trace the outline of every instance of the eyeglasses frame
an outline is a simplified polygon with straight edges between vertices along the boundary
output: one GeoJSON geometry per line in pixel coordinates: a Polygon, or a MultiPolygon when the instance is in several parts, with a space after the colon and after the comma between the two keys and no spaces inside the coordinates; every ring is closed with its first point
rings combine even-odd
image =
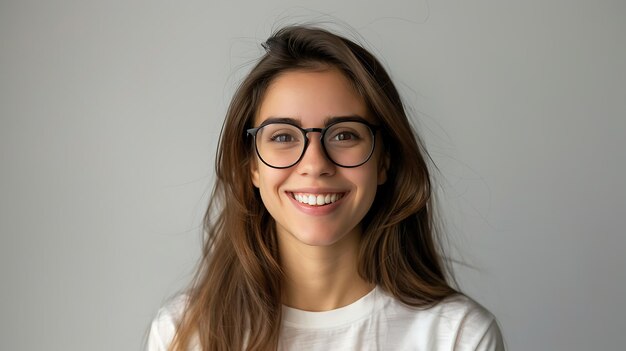
{"type": "Polygon", "coordinates": [[[380,127],[372,124],[360,117],[346,117],[334,121],[323,128],[303,128],[291,121],[271,121],[267,123],[262,123],[259,127],[247,129],[246,131],[247,135],[252,136],[256,154],[263,163],[269,167],[276,169],[284,169],[292,167],[301,161],[309,145],[309,139],[306,134],[313,132],[317,132],[320,133],[320,142],[325,155],[327,159],[337,166],[344,168],[353,168],[358,167],[368,162],[374,152],[376,145],[376,135],[380,127]],[[368,127],[372,137],[372,146],[368,156],[363,162],[353,166],[345,166],[336,162],[330,157],[325,145],[324,138],[327,131],[333,126],[344,122],[357,122],[363,124],[368,127]],[[269,164],[261,157],[256,142],[256,135],[261,128],[273,124],[287,124],[295,127],[302,132],[304,139],[304,146],[301,154],[297,160],[288,166],[274,166],[269,164]]]}

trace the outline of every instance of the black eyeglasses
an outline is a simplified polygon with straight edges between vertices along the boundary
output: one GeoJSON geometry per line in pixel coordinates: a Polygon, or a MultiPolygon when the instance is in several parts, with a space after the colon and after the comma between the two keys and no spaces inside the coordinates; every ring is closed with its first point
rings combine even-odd
{"type": "Polygon", "coordinates": [[[248,129],[247,133],[254,137],[255,150],[262,162],[270,167],[280,169],[292,167],[301,160],[309,144],[308,133],[315,132],[320,133],[320,141],[325,154],[329,160],[338,166],[348,168],[357,167],[367,162],[372,156],[375,146],[375,134],[379,128],[359,118],[343,118],[330,124],[324,128],[302,128],[290,122],[272,121],[255,128],[248,129]]]}

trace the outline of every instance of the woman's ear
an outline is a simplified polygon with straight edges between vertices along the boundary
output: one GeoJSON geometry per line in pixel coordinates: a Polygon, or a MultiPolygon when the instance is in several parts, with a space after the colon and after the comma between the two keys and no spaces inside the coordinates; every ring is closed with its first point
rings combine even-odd
{"type": "Polygon", "coordinates": [[[259,188],[259,175],[258,162],[256,157],[252,157],[250,161],[251,178],[252,180],[253,185],[257,188],[259,188]]]}

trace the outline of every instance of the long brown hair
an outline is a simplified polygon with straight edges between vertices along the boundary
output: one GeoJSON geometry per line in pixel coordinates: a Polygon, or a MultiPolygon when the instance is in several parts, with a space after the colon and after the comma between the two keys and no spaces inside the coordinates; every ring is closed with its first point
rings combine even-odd
{"type": "Polygon", "coordinates": [[[359,272],[366,281],[374,283],[404,303],[418,307],[428,307],[454,293],[444,261],[432,215],[433,203],[431,181],[427,164],[427,155],[411,127],[399,95],[387,72],[376,58],[360,46],[349,40],[322,29],[303,26],[289,26],[279,30],[263,44],[266,52],[238,88],[229,107],[222,130],[216,161],[216,181],[205,219],[205,241],[202,258],[188,294],[187,304],[170,349],[180,351],[188,349],[196,336],[203,350],[264,350],[277,348],[281,323],[281,282],[283,278],[279,256],[274,221],[264,206],[257,189],[252,185],[250,163],[255,154],[244,131],[251,126],[269,83],[280,74],[290,70],[306,70],[332,67],[340,70],[352,83],[358,93],[364,97],[370,111],[382,127],[383,141],[387,155],[392,155],[387,174],[387,181],[379,187],[373,205],[363,221],[363,233],[359,255],[359,272]]]}

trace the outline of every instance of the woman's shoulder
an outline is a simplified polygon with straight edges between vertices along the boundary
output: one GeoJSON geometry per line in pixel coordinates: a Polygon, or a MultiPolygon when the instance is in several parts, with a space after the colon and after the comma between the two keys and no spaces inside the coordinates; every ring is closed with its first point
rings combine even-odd
{"type": "Polygon", "coordinates": [[[459,293],[451,296],[443,300],[437,305],[433,307],[433,312],[439,317],[442,324],[449,326],[456,335],[456,349],[463,350],[504,350],[504,343],[500,328],[494,315],[486,308],[471,298],[463,294],[459,293]]]}
{"type": "Polygon", "coordinates": [[[432,313],[443,318],[454,320],[462,320],[467,323],[473,321],[484,324],[488,324],[495,320],[494,315],[486,308],[473,299],[461,293],[456,293],[442,300],[431,308],[431,313],[432,313]]]}
{"type": "Polygon", "coordinates": [[[186,307],[188,300],[188,295],[184,294],[179,294],[168,301],[159,309],[151,325],[147,343],[147,351],[165,351],[171,342],[175,334],[177,325],[186,307]]]}
{"type": "Polygon", "coordinates": [[[413,315],[419,318],[433,318],[449,320],[455,320],[468,318],[473,318],[483,320],[488,322],[496,318],[487,309],[471,298],[461,293],[456,293],[444,298],[440,301],[428,307],[415,307],[409,306],[403,303],[398,299],[383,291],[383,293],[389,305],[389,309],[397,313],[413,315]]]}
{"type": "Polygon", "coordinates": [[[458,293],[445,298],[431,307],[421,308],[408,306],[395,299],[390,302],[388,310],[393,319],[400,320],[411,325],[414,332],[421,337],[434,336],[441,342],[449,342],[453,344],[455,350],[504,350],[501,332],[495,317],[489,310],[468,296],[458,293]]]}

